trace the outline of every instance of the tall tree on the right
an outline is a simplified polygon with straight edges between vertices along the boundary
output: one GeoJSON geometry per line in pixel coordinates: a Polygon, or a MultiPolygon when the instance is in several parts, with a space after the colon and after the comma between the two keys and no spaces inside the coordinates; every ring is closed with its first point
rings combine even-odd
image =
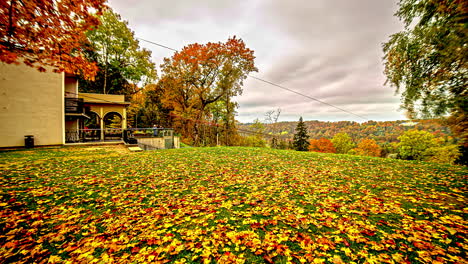
{"type": "Polygon", "coordinates": [[[402,107],[407,110],[410,117],[433,117],[450,115],[448,120],[455,135],[462,139],[462,143],[468,148],[468,47],[467,43],[468,37],[468,2],[464,0],[399,0],[399,8],[396,14],[405,24],[405,29],[391,36],[389,41],[383,44],[385,69],[385,73],[387,77],[387,82],[396,87],[396,91],[402,93],[402,107]]]}
{"type": "Polygon", "coordinates": [[[309,140],[309,136],[307,132],[307,129],[303,120],[301,116],[300,118],[296,128],[293,140],[293,146],[295,150],[300,151],[308,151],[309,146],[310,144],[309,140]]]}

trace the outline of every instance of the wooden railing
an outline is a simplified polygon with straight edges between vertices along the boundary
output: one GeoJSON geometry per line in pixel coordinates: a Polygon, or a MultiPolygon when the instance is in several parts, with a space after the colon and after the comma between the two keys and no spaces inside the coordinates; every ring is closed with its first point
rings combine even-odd
{"type": "Polygon", "coordinates": [[[99,129],[89,129],[69,130],[65,131],[65,141],[68,143],[84,142],[105,141],[117,141],[122,140],[123,136],[123,129],[119,128],[107,128],[103,130],[99,129]]]}

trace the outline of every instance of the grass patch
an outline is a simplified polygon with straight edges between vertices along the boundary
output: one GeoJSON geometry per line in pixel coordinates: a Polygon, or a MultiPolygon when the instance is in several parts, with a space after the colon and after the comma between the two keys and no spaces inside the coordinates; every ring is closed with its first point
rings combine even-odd
{"type": "Polygon", "coordinates": [[[146,262],[211,263],[322,263],[408,262],[415,263],[462,263],[467,241],[467,181],[468,169],[464,167],[386,159],[239,147],[190,148],[134,153],[116,152],[106,148],[89,151],[85,147],[0,152],[0,262],[90,262],[141,263],[146,262]]]}

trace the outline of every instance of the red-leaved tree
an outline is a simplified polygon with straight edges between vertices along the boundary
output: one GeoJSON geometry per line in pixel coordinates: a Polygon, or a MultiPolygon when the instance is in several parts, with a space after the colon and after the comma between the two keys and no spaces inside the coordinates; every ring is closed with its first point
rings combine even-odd
{"type": "Polygon", "coordinates": [[[36,68],[40,71],[46,71],[46,66],[51,66],[55,72],[64,72],[80,74],[91,80],[97,72],[96,64],[88,62],[84,55],[84,48],[88,42],[85,32],[94,28],[100,23],[94,14],[100,14],[105,7],[104,2],[107,0],[78,0],[70,1],[48,0],[12,0],[8,1],[2,0],[0,4],[0,61],[10,64],[22,62],[27,65],[36,68]]]}
{"type": "Polygon", "coordinates": [[[257,71],[254,62],[254,51],[248,48],[243,40],[234,36],[224,42],[201,44],[195,43],[189,45],[178,51],[170,58],[165,58],[161,67],[162,75],[159,84],[164,88],[165,94],[163,100],[164,105],[168,108],[173,109],[172,113],[181,118],[183,137],[191,137],[196,145],[201,143],[204,132],[201,125],[207,121],[212,121],[223,127],[223,131],[228,131],[224,137],[227,145],[231,144],[229,139],[235,132],[234,128],[235,124],[234,116],[237,104],[233,101],[233,97],[241,95],[243,83],[249,73],[257,71]]]}
{"type": "Polygon", "coordinates": [[[356,154],[366,156],[370,156],[379,157],[381,153],[381,150],[379,146],[376,142],[375,140],[366,138],[359,142],[358,147],[355,149],[354,150],[356,154]]]}
{"type": "Polygon", "coordinates": [[[309,149],[310,151],[326,153],[336,153],[336,150],[332,143],[329,139],[323,138],[319,138],[321,139],[311,139],[310,142],[309,149]]]}

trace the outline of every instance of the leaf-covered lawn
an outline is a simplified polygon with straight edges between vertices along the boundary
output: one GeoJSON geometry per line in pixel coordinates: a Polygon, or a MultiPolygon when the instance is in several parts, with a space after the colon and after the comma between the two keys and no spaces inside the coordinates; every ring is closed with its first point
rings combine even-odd
{"type": "Polygon", "coordinates": [[[467,241],[467,181],[468,169],[462,167],[364,157],[249,148],[195,148],[137,153],[116,152],[111,149],[63,148],[0,153],[0,231],[0,262],[71,263],[191,263],[441,263],[466,263],[467,241]]]}

